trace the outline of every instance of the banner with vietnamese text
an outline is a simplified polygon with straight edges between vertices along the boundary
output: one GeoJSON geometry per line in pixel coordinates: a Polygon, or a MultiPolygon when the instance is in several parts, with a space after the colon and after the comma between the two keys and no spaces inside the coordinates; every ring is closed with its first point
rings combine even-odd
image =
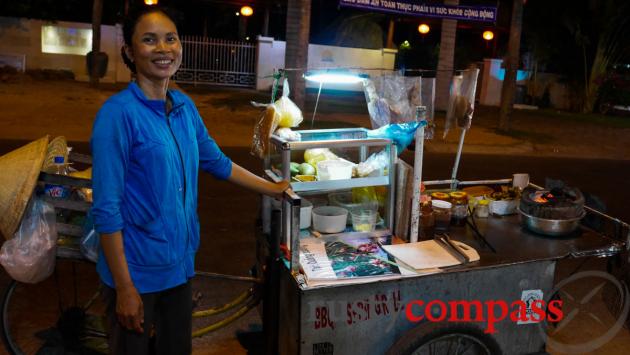
{"type": "Polygon", "coordinates": [[[497,17],[497,7],[475,6],[451,6],[440,4],[436,4],[416,3],[411,1],[397,0],[399,1],[381,0],[340,0],[338,5],[342,6],[358,8],[368,10],[400,14],[422,17],[432,17],[459,20],[490,22],[495,22],[497,17]]]}

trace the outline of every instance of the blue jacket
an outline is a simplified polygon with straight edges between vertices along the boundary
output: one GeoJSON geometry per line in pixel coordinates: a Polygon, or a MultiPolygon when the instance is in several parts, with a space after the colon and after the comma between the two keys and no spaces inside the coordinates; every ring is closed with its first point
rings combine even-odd
{"type": "MultiPolygon", "coordinates": [[[[125,253],[130,274],[135,286],[140,293],[156,292],[182,284],[194,275],[194,256],[199,244],[199,222],[197,214],[198,179],[199,168],[214,175],[217,179],[227,179],[231,174],[232,161],[222,153],[208,132],[192,100],[179,91],[168,90],[174,107],[168,117],[165,112],[165,100],[148,100],[136,83],[132,82],[126,89],[107,100],[98,113],[94,124],[91,141],[91,148],[93,156],[93,204],[92,211],[96,231],[101,234],[122,231],[125,253]]],[[[97,265],[97,270],[103,282],[111,287],[115,287],[111,272],[101,251],[97,265]]]]}

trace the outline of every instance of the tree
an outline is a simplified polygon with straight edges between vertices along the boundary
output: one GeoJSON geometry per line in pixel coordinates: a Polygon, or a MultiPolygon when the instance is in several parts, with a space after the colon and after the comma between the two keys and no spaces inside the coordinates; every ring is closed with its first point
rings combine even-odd
{"type": "Polygon", "coordinates": [[[523,7],[523,0],[514,0],[513,5],[508,46],[508,53],[505,62],[505,75],[502,88],[500,108],[499,129],[506,132],[510,130],[510,119],[516,86],[516,76],[519,64],[520,52],[520,42],[522,25],[523,7]]]}
{"type": "Polygon", "coordinates": [[[527,10],[524,15],[524,38],[527,48],[534,56],[534,61],[549,72],[561,75],[564,81],[572,85],[575,93],[581,94],[578,99],[584,112],[592,112],[598,99],[602,78],[613,64],[620,63],[630,46],[630,37],[623,35],[629,32],[628,12],[630,5],[626,0],[558,0],[554,1],[538,0],[530,0],[527,4],[527,10]]]}
{"type": "MultiPolygon", "coordinates": [[[[449,98],[449,90],[452,78],[456,38],[457,20],[443,19],[442,23],[441,38],[439,50],[438,65],[436,79],[436,108],[439,110],[446,110],[449,98]]],[[[445,5],[455,6],[459,4],[459,0],[444,0],[445,5]]]]}
{"type": "MultiPolygon", "coordinates": [[[[101,36],[101,23],[103,7],[103,0],[93,0],[92,23],[92,52],[93,56],[100,52],[101,36]]],[[[99,79],[97,74],[98,70],[98,64],[99,64],[97,60],[91,60],[91,67],[89,71],[90,77],[90,82],[93,86],[98,85],[99,79]]]]}
{"type": "MultiPolygon", "coordinates": [[[[598,26],[600,29],[593,61],[590,70],[590,74],[586,82],[584,104],[583,112],[588,113],[593,112],[598,95],[600,84],[600,80],[612,64],[616,64],[622,57],[626,48],[621,44],[628,32],[628,15],[627,11],[628,7],[627,2],[615,0],[609,0],[597,5],[601,11],[598,21],[598,26]]],[[[585,68],[585,76],[587,71],[585,68]]]]}
{"type": "Polygon", "coordinates": [[[350,16],[352,17],[343,18],[340,22],[336,21],[332,23],[335,28],[336,35],[334,41],[334,45],[359,48],[378,49],[384,48],[383,41],[384,34],[380,23],[386,16],[376,13],[366,13],[350,16]]]}
{"type": "MultiPolygon", "coordinates": [[[[285,68],[304,69],[308,66],[308,53],[310,26],[311,4],[311,0],[288,0],[287,11],[286,30],[285,68]]],[[[288,72],[291,91],[293,94],[293,100],[297,106],[303,109],[305,101],[305,82],[301,77],[303,72],[299,70],[288,72]]]]}

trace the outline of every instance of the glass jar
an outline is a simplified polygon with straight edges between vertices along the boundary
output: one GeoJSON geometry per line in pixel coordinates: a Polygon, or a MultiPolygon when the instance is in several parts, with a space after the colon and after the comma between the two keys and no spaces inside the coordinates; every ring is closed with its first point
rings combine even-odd
{"type": "Polygon", "coordinates": [[[448,193],[440,192],[434,192],[432,193],[431,194],[431,199],[434,200],[440,200],[450,202],[450,197],[448,193]]]}
{"type": "Polygon", "coordinates": [[[419,240],[428,240],[433,239],[435,226],[435,215],[434,215],[431,201],[423,201],[421,207],[421,226],[419,240]]]}
{"type": "Polygon", "coordinates": [[[488,218],[489,216],[489,202],[491,201],[484,199],[478,201],[476,206],[475,209],[475,216],[478,218],[488,218]]]}
{"type": "Polygon", "coordinates": [[[452,205],[452,224],[458,226],[464,226],[466,223],[466,219],[468,215],[468,196],[466,192],[458,192],[451,192],[449,195],[452,205]]]}
{"type": "Polygon", "coordinates": [[[432,200],[431,203],[433,212],[434,220],[434,230],[437,232],[444,232],[448,231],[449,226],[451,218],[452,203],[442,200],[432,200]]]}

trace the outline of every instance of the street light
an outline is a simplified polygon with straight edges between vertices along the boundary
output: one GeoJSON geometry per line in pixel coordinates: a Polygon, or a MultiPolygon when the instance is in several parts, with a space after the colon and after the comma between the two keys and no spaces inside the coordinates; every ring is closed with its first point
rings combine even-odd
{"type": "Polygon", "coordinates": [[[424,35],[430,32],[430,28],[426,23],[425,25],[424,23],[419,25],[418,30],[422,35],[424,35]]]}
{"type": "Polygon", "coordinates": [[[253,15],[253,9],[249,6],[242,6],[240,10],[240,14],[247,17],[253,15]]]}
{"type": "Polygon", "coordinates": [[[147,5],[156,5],[158,4],[158,0],[144,0],[144,3],[147,5]]]}
{"type": "Polygon", "coordinates": [[[488,30],[483,32],[482,36],[484,40],[489,41],[493,39],[494,37],[494,33],[492,31],[488,30]]]}

